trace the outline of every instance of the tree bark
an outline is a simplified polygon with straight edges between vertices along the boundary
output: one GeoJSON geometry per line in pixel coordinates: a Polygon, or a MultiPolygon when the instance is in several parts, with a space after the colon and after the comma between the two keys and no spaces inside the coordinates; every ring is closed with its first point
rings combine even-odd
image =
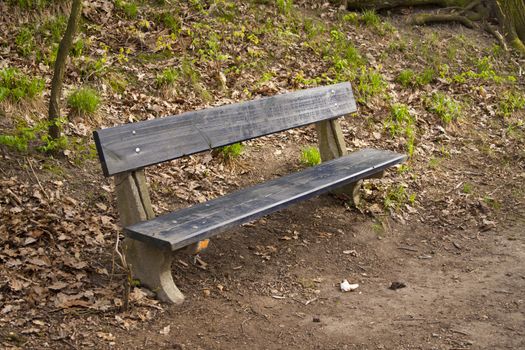
{"type": "Polygon", "coordinates": [[[498,19],[507,40],[513,48],[525,56],[525,2],[522,0],[496,0],[495,5],[498,19]]]}
{"type": "Polygon", "coordinates": [[[51,138],[56,139],[60,137],[61,130],[58,122],[60,115],[60,100],[66,63],[78,25],[82,7],[82,0],[73,0],[70,14],[66,30],[62,39],[59,45],[57,56],[54,67],[54,71],[51,88],[51,92],[48,117],[49,123],[49,127],[48,131],[51,138]]]}

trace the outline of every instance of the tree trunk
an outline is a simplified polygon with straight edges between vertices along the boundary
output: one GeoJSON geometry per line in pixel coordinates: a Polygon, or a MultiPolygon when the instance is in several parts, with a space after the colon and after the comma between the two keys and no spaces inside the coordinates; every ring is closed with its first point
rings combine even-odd
{"type": "Polygon", "coordinates": [[[65,33],[59,45],[57,56],[54,67],[54,71],[51,88],[51,93],[49,107],[49,113],[48,117],[49,121],[49,134],[52,139],[56,139],[60,137],[60,127],[59,123],[60,111],[60,99],[62,90],[62,86],[66,63],[78,25],[82,7],[82,0],[73,0],[71,11],[65,33]]]}
{"type": "Polygon", "coordinates": [[[525,4],[524,0],[495,0],[495,6],[498,17],[498,19],[507,40],[512,46],[516,50],[525,56],[525,47],[524,43],[525,39],[525,4]]]}

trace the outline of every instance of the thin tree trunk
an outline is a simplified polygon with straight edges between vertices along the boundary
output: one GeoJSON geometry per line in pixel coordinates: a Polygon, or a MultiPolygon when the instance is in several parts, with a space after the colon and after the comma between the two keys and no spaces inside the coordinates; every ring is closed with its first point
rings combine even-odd
{"type": "Polygon", "coordinates": [[[51,138],[56,139],[60,137],[61,130],[58,121],[60,114],[60,100],[66,63],[78,25],[82,7],[82,0],[73,0],[70,14],[66,30],[62,39],[59,45],[57,56],[54,67],[54,71],[51,88],[51,94],[50,98],[48,120],[49,118],[49,134],[51,138]]]}

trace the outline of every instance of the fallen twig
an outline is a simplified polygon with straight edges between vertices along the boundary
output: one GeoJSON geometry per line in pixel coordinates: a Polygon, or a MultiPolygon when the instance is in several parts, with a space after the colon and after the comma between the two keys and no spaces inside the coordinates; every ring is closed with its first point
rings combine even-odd
{"type": "Polygon", "coordinates": [[[36,180],[38,185],[43,193],[47,200],[50,200],[50,198],[39,180],[38,176],[37,176],[35,171],[34,170],[31,162],[29,158],[25,157],[27,158],[25,158],[30,167],[31,170],[36,180]]]}

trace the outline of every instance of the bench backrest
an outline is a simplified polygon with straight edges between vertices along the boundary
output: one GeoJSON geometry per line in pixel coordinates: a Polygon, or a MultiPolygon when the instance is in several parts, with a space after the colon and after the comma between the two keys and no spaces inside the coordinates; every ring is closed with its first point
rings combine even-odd
{"type": "Polygon", "coordinates": [[[337,118],[356,111],[356,106],[350,83],[340,83],[335,85],[320,87],[239,103],[185,113],[180,115],[133,123],[95,131],[94,136],[97,149],[104,173],[108,176],[160,163],[207,150],[306,125],[324,120],[337,118]]]}

